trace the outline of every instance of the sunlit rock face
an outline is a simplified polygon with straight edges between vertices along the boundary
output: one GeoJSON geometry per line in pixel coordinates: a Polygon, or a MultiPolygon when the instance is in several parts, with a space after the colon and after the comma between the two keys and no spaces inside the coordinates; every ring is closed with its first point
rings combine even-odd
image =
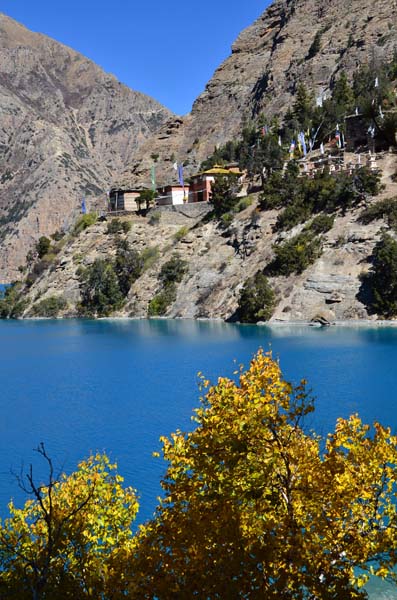
{"type": "Polygon", "coordinates": [[[367,0],[276,0],[255,22],[241,33],[233,44],[231,54],[216,71],[203,92],[195,102],[191,113],[180,119],[170,121],[138,151],[138,160],[125,170],[132,182],[146,176],[150,167],[150,154],[155,153],[160,155],[158,173],[164,180],[168,179],[172,170],[171,156],[188,163],[187,169],[193,172],[207,155],[212,153],[216,145],[221,145],[238,135],[244,123],[262,113],[269,117],[276,115],[282,116],[291,104],[298,83],[303,82],[318,96],[326,94],[342,69],[350,76],[361,63],[375,63],[386,56],[390,57],[397,42],[397,7],[395,1],[381,0],[374,2],[367,0]],[[319,38],[319,50],[311,57],[310,49],[317,34],[319,38]]]}
{"type": "Polygon", "coordinates": [[[0,281],[9,281],[16,276],[18,266],[24,263],[27,251],[40,236],[50,234],[73,219],[84,194],[89,205],[101,196],[118,176],[124,165],[132,160],[138,147],[172,115],[169,111],[151,98],[129,89],[80,54],[43,35],[32,32],[10,18],[0,15],[0,281]]]}

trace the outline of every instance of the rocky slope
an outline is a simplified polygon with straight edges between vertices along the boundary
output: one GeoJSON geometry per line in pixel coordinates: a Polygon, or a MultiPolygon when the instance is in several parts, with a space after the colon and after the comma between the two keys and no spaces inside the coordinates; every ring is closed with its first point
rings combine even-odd
{"type": "Polygon", "coordinates": [[[83,56],[47,37],[31,31],[0,13],[0,281],[11,281],[17,275],[17,267],[24,263],[27,251],[40,235],[49,234],[73,220],[74,213],[79,209],[82,196],[86,196],[89,205],[108,188],[125,166],[132,161],[139,146],[171,116],[170,112],[151,98],[129,89],[83,56]]]}
{"type": "Polygon", "coordinates": [[[160,155],[158,170],[159,176],[165,181],[172,177],[172,162],[176,159],[187,162],[190,172],[194,171],[202,160],[213,151],[215,145],[220,145],[233,138],[241,129],[243,123],[261,113],[270,116],[283,114],[290,105],[298,82],[304,82],[317,97],[327,93],[341,69],[351,75],[360,64],[373,62],[391,55],[397,42],[397,6],[396,1],[342,0],[276,0],[253,24],[241,33],[233,45],[231,55],[218,69],[194,104],[191,114],[170,121],[142,147],[135,162],[127,166],[125,180],[136,181],[147,176],[152,152],[160,155]],[[319,51],[310,57],[310,49],[317,35],[319,39],[319,51]]]}
{"type": "MultiPolygon", "coordinates": [[[[189,318],[231,318],[236,311],[239,293],[246,279],[264,267],[272,258],[272,245],[283,237],[291,237],[304,227],[300,225],[287,233],[275,234],[272,229],[278,211],[257,212],[255,200],[252,205],[237,215],[231,225],[225,230],[212,221],[206,222],[199,205],[189,205],[176,210],[162,209],[159,223],[151,224],[150,217],[132,216],[132,230],[125,236],[136,250],[142,251],[150,247],[158,250],[157,258],[133,285],[123,309],[115,316],[147,317],[148,304],[161,287],[158,277],[161,267],[175,252],[188,262],[188,271],[179,285],[176,300],[170,306],[166,316],[189,318]],[[175,235],[184,227],[184,236],[175,235]]],[[[358,222],[361,206],[343,216],[337,216],[333,228],[326,234],[321,257],[301,275],[271,278],[271,285],[276,290],[278,305],[271,321],[309,321],[319,315],[331,321],[370,318],[365,307],[357,298],[361,284],[359,275],[369,269],[368,258],[380,236],[381,227],[387,227],[383,221],[376,221],[367,226],[358,222]]],[[[76,305],[80,299],[78,267],[90,265],[97,257],[106,258],[115,253],[115,237],[105,233],[107,223],[98,223],[67,243],[51,269],[44,272],[27,293],[29,304],[24,316],[32,314],[33,305],[50,296],[61,296],[67,300],[68,306],[63,315],[70,316],[76,315],[76,305]]],[[[386,154],[377,162],[383,171],[383,182],[387,188],[373,202],[397,195],[397,184],[390,179],[397,166],[397,155],[386,154]]],[[[205,214],[206,205],[201,205],[205,214]]]]}

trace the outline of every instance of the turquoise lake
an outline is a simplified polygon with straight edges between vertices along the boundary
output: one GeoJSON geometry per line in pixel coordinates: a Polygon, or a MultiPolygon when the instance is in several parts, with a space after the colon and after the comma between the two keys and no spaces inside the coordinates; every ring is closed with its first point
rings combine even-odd
{"type": "MultiPolygon", "coordinates": [[[[271,349],[280,362],[285,378],[296,383],[302,378],[307,379],[316,401],[316,410],[309,423],[321,434],[334,428],[336,418],[358,412],[365,422],[377,420],[397,431],[397,327],[352,327],[323,329],[293,326],[264,327],[231,325],[216,322],[168,321],[164,320],[138,321],[0,321],[0,375],[1,395],[0,456],[0,515],[7,515],[7,504],[12,496],[19,505],[24,499],[13,474],[32,462],[38,477],[43,474],[33,450],[42,441],[59,467],[71,472],[79,460],[89,455],[90,451],[105,450],[117,463],[126,483],[135,487],[140,497],[140,523],[151,516],[161,491],[159,481],[165,470],[165,463],[152,457],[152,452],[160,450],[159,437],[177,430],[190,428],[192,411],[198,404],[197,371],[214,381],[220,375],[232,376],[237,364],[247,364],[258,348],[271,349]]],[[[385,599],[397,598],[393,587],[379,587],[375,582],[371,589],[371,598],[385,599]]]]}

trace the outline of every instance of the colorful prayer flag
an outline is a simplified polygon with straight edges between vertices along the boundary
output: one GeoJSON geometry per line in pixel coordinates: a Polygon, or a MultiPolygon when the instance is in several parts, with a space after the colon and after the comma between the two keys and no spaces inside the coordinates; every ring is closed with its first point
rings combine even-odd
{"type": "Polygon", "coordinates": [[[341,148],[341,137],[339,129],[339,124],[337,124],[335,134],[335,140],[336,138],[338,148],[341,148]]]}
{"type": "Polygon", "coordinates": [[[307,148],[306,143],[305,136],[304,132],[301,132],[300,135],[300,140],[303,153],[304,156],[308,155],[307,154],[307,148]]]}

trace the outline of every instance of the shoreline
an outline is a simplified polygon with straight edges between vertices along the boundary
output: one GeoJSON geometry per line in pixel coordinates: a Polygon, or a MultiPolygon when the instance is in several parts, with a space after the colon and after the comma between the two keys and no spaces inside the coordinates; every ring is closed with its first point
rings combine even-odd
{"type": "Polygon", "coordinates": [[[139,317],[117,316],[94,318],[83,318],[77,317],[31,317],[11,319],[1,319],[1,321],[67,321],[71,320],[88,321],[114,321],[119,322],[124,321],[128,322],[133,321],[179,321],[205,323],[216,323],[228,325],[250,326],[274,328],[293,327],[307,327],[319,329],[340,328],[352,327],[357,328],[363,327],[372,328],[397,327],[397,319],[389,320],[375,320],[369,319],[333,321],[328,324],[321,324],[316,322],[304,321],[286,321],[278,320],[254,323],[242,323],[236,322],[230,323],[221,318],[209,318],[171,317],[164,316],[154,317],[139,317]]]}

